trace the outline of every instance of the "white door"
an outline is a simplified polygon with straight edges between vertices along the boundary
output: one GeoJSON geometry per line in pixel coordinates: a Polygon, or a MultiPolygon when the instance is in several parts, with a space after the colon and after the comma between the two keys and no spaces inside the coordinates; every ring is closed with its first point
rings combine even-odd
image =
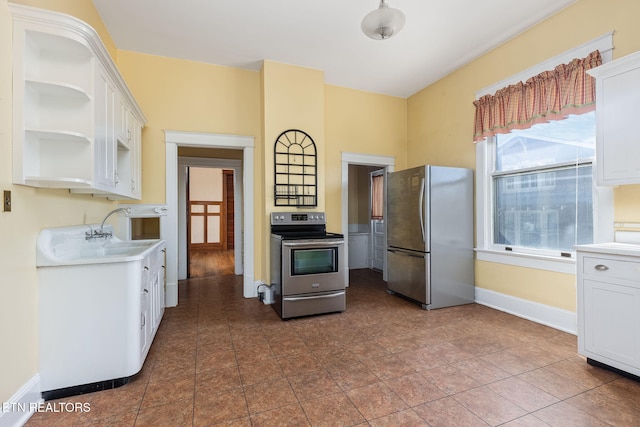
{"type": "Polygon", "coordinates": [[[370,187],[371,191],[370,196],[370,216],[371,220],[370,229],[370,252],[371,268],[384,271],[385,239],[384,204],[384,168],[370,173],[370,187]]]}

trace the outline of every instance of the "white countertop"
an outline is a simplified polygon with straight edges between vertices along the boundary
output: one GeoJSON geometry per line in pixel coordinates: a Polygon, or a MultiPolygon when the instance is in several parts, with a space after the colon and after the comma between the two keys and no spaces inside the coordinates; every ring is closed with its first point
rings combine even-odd
{"type": "Polygon", "coordinates": [[[576,251],[599,253],[602,253],[614,255],[640,256],[640,245],[631,243],[613,242],[601,243],[575,246],[576,251]]]}

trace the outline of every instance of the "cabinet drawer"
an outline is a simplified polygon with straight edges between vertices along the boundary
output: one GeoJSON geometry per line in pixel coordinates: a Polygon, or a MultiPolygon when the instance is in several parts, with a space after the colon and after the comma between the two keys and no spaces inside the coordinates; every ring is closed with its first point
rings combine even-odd
{"type": "Polygon", "coordinates": [[[583,263],[583,268],[582,272],[587,275],[594,276],[598,276],[604,278],[616,278],[640,282],[640,263],[636,262],[626,261],[604,258],[589,257],[585,256],[583,263]]]}

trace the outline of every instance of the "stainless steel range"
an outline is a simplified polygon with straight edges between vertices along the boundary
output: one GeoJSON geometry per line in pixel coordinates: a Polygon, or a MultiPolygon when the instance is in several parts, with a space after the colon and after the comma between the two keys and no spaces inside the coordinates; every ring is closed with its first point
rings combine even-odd
{"type": "Polygon", "coordinates": [[[271,217],[271,284],[274,294],[273,307],[282,319],[325,313],[344,311],[346,307],[345,283],[344,236],[340,234],[327,233],[325,216],[324,212],[272,212],[271,217]]]}

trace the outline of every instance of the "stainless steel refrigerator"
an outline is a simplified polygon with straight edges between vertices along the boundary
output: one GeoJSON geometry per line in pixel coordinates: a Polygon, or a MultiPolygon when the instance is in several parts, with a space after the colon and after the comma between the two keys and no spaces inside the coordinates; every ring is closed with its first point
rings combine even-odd
{"type": "Polygon", "coordinates": [[[471,303],[475,300],[473,237],[473,172],[469,169],[433,166],[422,166],[389,174],[387,185],[387,218],[388,292],[402,295],[421,304],[424,309],[432,309],[471,303]]]}

